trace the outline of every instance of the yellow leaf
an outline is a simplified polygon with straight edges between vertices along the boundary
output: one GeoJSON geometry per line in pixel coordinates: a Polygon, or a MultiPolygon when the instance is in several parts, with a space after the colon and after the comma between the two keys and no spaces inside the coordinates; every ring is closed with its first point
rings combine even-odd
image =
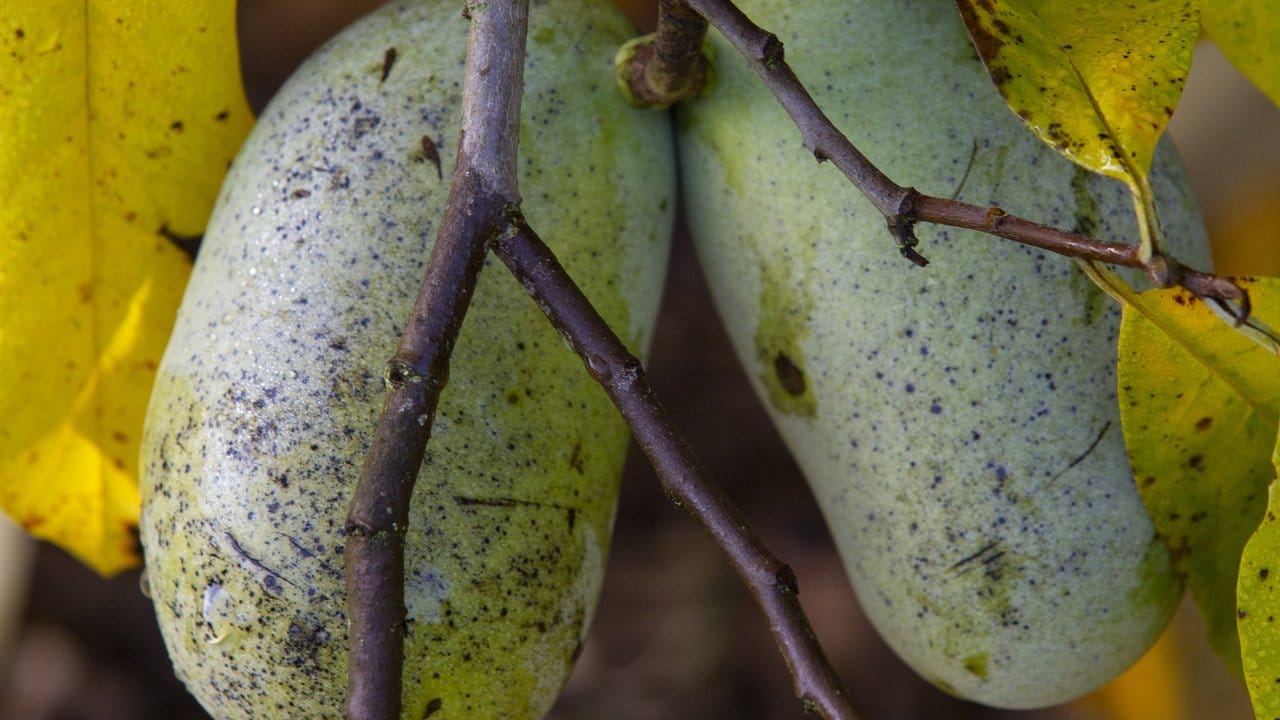
{"type": "MultiPolygon", "coordinates": [[[[1252,327],[1242,333],[1181,287],[1126,294],[1118,350],[1118,382],[1121,419],[1135,479],[1149,513],[1206,618],[1213,648],[1239,673],[1239,647],[1235,628],[1236,576],[1242,548],[1264,512],[1266,486],[1274,475],[1270,460],[1280,419],[1280,355],[1265,334],[1252,327]]],[[[1251,296],[1256,318],[1280,321],[1280,278],[1238,279],[1251,296]]]]}
{"type": "Polygon", "coordinates": [[[1056,0],[956,0],[975,47],[1008,105],[1038,136],[1079,165],[1129,184],[1135,198],[1144,259],[1162,248],[1148,176],[1155,146],[1176,106],[1184,86],[1200,24],[1194,0],[1145,0],[1123,3],[1069,3],[1056,0]]]}
{"type": "MultiPolygon", "coordinates": [[[[1280,577],[1280,493],[1274,480],[1270,487],[1268,503],[1265,515],[1245,547],[1239,570],[1237,624],[1242,651],[1245,678],[1257,718],[1280,718],[1280,625],[1276,621],[1280,614],[1280,593],[1276,584],[1280,577]]],[[[1280,441],[1278,441],[1272,455],[1273,471],[1280,471],[1280,441]]]]}
{"type": "Polygon", "coordinates": [[[1280,106],[1280,37],[1280,5],[1273,0],[1201,0],[1202,23],[1206,33],[1235,67],[1276,104],[1280,106]]]}
{"type": "Polygon", "coordinates": [[[190,267],[190,256],[178,244],[199,237],[227,166],[253,120],[240,86],[233,0],[193,3],[110,0],[8,0],[0,17],[0,205],[0,424],[0,507],[32,533],[59,543],[104,575],[136,564],[137,452],[143,417],[152,382],[190,267]]]}

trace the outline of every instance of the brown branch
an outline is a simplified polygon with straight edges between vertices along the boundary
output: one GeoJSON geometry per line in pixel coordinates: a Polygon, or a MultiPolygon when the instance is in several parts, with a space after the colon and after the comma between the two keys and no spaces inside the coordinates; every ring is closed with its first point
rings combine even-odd
{"type": "Polygon", "coordinates": [[[1232,308],[1238,323],[1247,318],[1249,307],[1248,295],[1232,281],[1188,268],[1169,255],[1157,253],[1145,264],[1138,256],[1137,246],[1108,242],[1038,224],[1008,214],[997,207],[985,208],[947,199],[921,195],[912,188],[898,185],[871,163],[827,117],[786,62],[782,43],[771,33],[756,25],[729,0],[684,0],[690,8],[708,21],[745,57],[799,129],[805,146],[820,161],[831,160],[884,216],[903,255],[920,266],[928,262],[916,249],[915,223],[921,221],[973,229],[1071,257],[1094,260],[1143,269],[1158,287],[1181,285],[1195,295],[1232,308]]]}
{"type": "Polygon", "coordinates": [[[505,209],[520,202],[515,182],[527,7],[526,0],[478,3],[473,12],[463,91],[462,128],[451,190],[419,295],[386,375],[390,388],[346,521],[345,563],[349,627],[348,698],[343,712],[349,720],[400,720],[406,610],[403,597],[404,547],[411,493],[420,468],[440,394],[447,379],[449,358],[467,309],[490,241],[502,224],[505,209]]]}
{"type": "Polygon", "coordinates": [[[687,510],[709,530],[764,611],[775,639],[794,679],[797,694],[807,711],[815,711],[828,720],[853,720],[856,716],[845,690],[825,657],[797,599],[798,590],[794,573],[764,546],[723,491],[711,480],[688,444],[678,432],[647,381],[641,362],[632,356],[574,283],[553,255],[517,212],[512,214],[510,227],[495,241],[494,251],[523,285],[583,362],[591,376],[600,383],[617,407],[652,464],[669,499],[687,510]]]}

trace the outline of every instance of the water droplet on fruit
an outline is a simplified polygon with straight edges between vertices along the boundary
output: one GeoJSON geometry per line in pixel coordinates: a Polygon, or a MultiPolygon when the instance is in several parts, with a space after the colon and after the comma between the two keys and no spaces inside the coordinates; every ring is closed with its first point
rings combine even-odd
{"type": "Polygon", "coordinates": [[[208,626],[205,642],[209,644],[218,644],[228,639],[234,629],[232,623],[234,616],[234,598],[225,590],[221,584],[213,583],[206,587],[203,594],[202,613],[204,619],[208,626]]]}

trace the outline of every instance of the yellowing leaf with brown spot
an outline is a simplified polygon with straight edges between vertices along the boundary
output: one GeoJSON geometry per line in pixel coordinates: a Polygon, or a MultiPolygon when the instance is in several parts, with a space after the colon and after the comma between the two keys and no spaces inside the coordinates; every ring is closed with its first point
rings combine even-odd
{"type": "MultiPolygon", "coordinates": [[[[1130,294],[1126,297],[1118,349],[1118,387],[1122,424],[1136,483],[1158,532],[1169,547],[1207,621],[1212,646],[1239,673],[1240,659],[1236,628],[1236,575],[1242,549],[1264,512],[1267,485],[1274,476],[1271,459],[1280,419],[1280,350],[1262,334],[1240,332],[1187,291],[1179,288],[1130,294]]],[[[1280,318],[1280,278],[1239,279],[1252,298],[1255,322],[1275,324],[1280,318]]]]}
{"type": "Polygon", "coordinates": [[[1280,106],[1280,4],[1273,0],[1201,0],[1201,22],[1206,33],[1233,65],[1277,105],[1280,106]]]}
{"type": "MultiPolygon", "coordinates": [[[[1243,657],[1244,676],[1257,718],[1280,718],[1280,602],[1280,489],[1273,480],[1265,515],[1245,547],[1239,568],[1237,625],[1243,657]]],[[[1280,471],[1280,439],[1272,454],[1273,471],[1280,471]]]]}
{"type": "Polygon", "coordinates": [[[1038,136],[1081,166],[1127,183],[1133,191],[1145,255],[1162,248],[1148,176],[1155,146],[1182,94],[1200,24],[1194,0],[1140,0],[1122,3],[1071,3],[1054,0],[956,0],[975,47],[1008,105],[1038,136]]]}
{"type": "Polygon", "coordinates": [[[110,574],[139,562],[134,536],[140,502],[136,486],[138,444],[150,388],[190,269],[190,257],[177,243],[198,240],[228,164],[253,120],[240,87],[233,0],[191,3],[112,0],[9,0],[0,14],[0,224],[0,500],[0,508],[32,533],[60,544],[101,573],[110,574]]]}

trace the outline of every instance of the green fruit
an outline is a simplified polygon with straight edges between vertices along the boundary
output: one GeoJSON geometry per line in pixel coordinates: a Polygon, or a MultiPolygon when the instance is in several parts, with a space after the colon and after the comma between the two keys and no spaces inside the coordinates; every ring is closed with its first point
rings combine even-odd
{"type": "MultiPolygon", "coordinates": [[[[406,321],[444,205],[455,152],[468,25],[455,1],[396,2],[353,26],[310,59],[272,102],[231,169],[206,237],[154,390],[145,434],[142,535],[150,589],[175,671],[216,719],[339,718],[346,689],[346,616],[342,553],[344,516],[384,399],[383,371],[406,321]]],[[[537,718],[549,709],[581,645],[600,589],[628,432],[604,394],[505,268],[491,261],[484,270],[456,350],[414,497],[406,551],[407,631],[403,718],[537,718]]],[[[519,174],[528,217],[613,326],[637,353],[647,345],[658,302],[674,204],[674,151],[666,117],[629,108],[613,87],[612,52],[632,31],[608,2],[549,0],[531,11],[519,174]]]]}
{"type": "MultiPolygon", "coordinates": [[[[814,489],[866,614],[891,646],[924,677],[954,694],[997,706],[1024,708],[1061,702],[1100,686],[1138,658],[1165,626],[1182,588],[1133,486],[1118,417],[1114,369],[1119,310],[1069,259],[974,232],[931,226],[917,228],[929,267],[917,269],[900,255],[881,215],[831,165],[816,165],[792,123],[738,54],[716,35],[716,85],[682,111],[678,141],[691,231],[739,358],[814,489]]],[[[1028,132],[1004,104],[978,61],[952,3],[857,0],[829,3],[742,2],[744,12],[788,43],[788,59],[830,117],[891,177],[931,194],[1002,207],[1015,215],[1131,243],[1137,237],[1127,189],[1078,169],[1028,132]]],[[[1153,173],[1164,224],[1178,257],[1205,267],[1204,233],[1176,159],[1165,147],[1153,173]]]]}

